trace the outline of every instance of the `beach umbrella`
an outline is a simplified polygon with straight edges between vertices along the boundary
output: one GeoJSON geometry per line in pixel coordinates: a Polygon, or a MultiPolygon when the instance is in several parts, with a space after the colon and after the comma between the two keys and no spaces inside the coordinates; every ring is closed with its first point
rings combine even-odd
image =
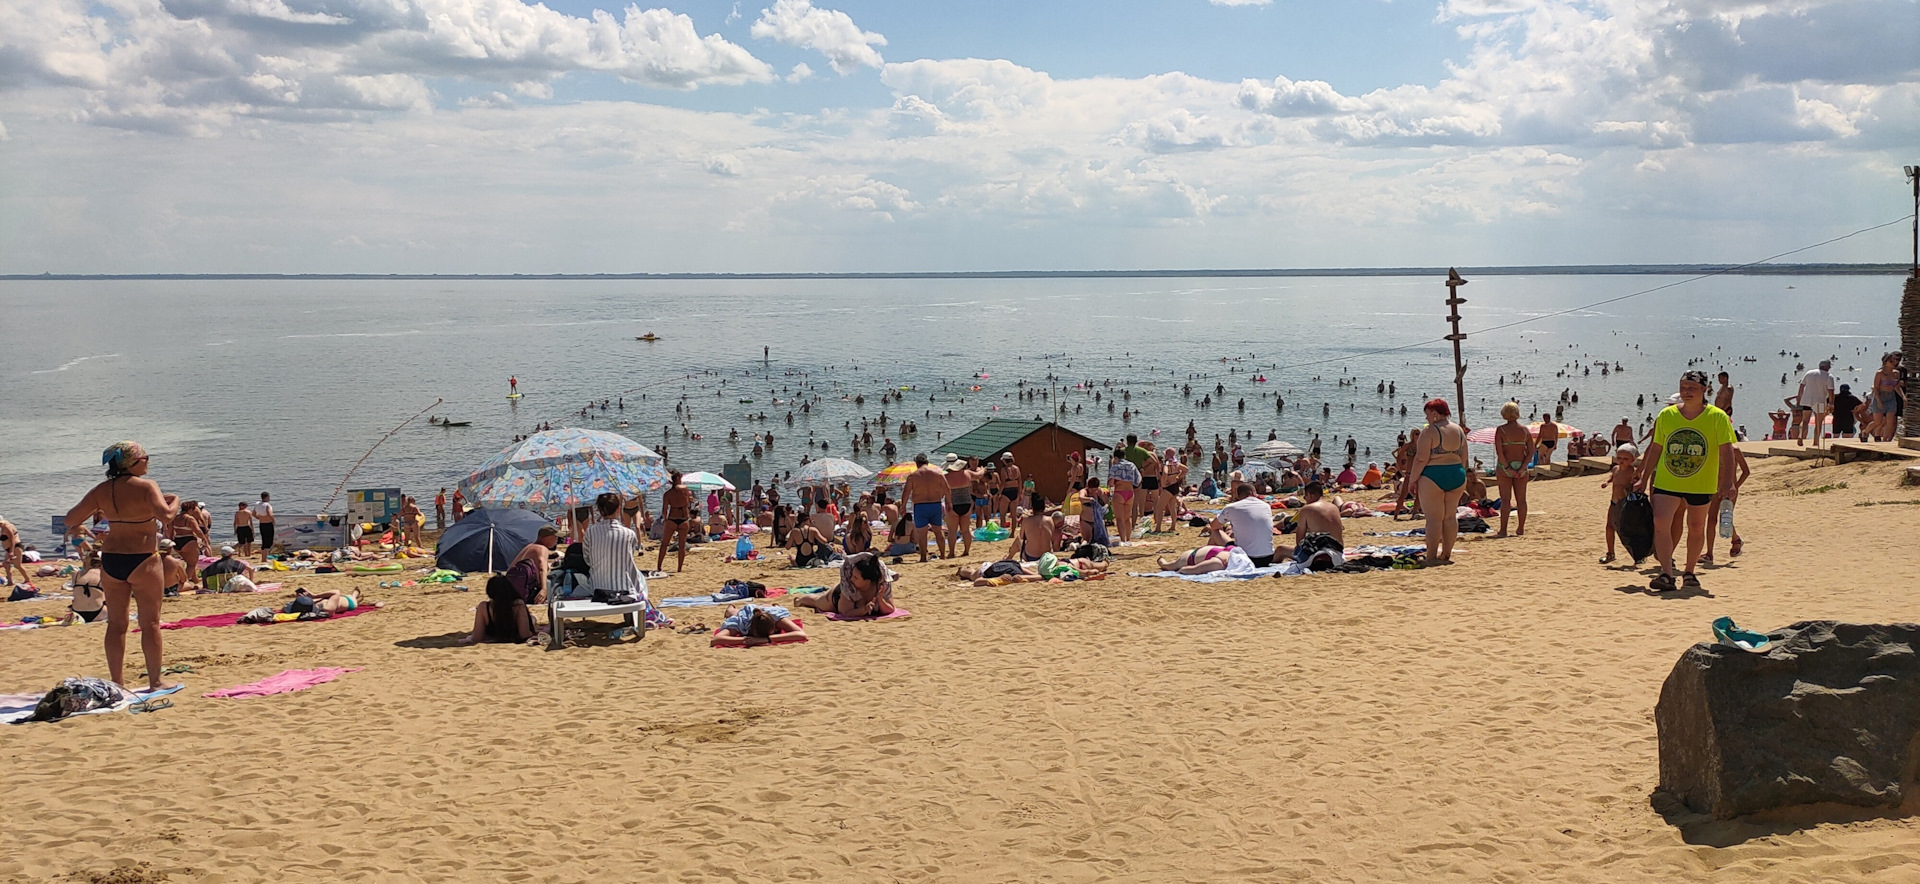
{"type": "Polygon", "coordinates": [[[436,547],[436,567],[471,573],[488,572],[503,573],[516,555],[535,539],[540,528],[548,523],[544,517],[525,510],[480,508],[472,511],[443,532],[436,547]]]}
{"type": "Polygon", "coordinates": [[[1305,450],[1289,442],[1275,439],[1266,441],[1256,446],[1248,452],[1249,457],[1264,460],[1285,457],[1296,457],[1305,453],[1305,450]]]}
{"type": "Polygon", "coordinates": [[[876,477],[876,485],[886,485],[903,484],[908,476],[917,469],[917,464],[910,461],[904,463],[896,464],[888,467],[879,472],[876,477]]]}
{"type": "Polygon", "coordinates": [[[682,474],[682,483],[690,489],[700,491],[721,490],[736,491],[736,487],[725,479],[713,473],[701,471],[682,474]]]}
{"type": "Polygon", "coordinates": [[[847,459],[827,457],[812,461],[795,473],[792,482],[802,484],[813,482],[836,481],[851,479],[863,479],[872,477],[875,473],[847,459]]]}
{"type": "Polygon", "coordinates": [[[491,508],[566,509],[590,505],[600,493],[615,492],[633,500],[666,484],[667,476],[660,455],[619,434],[578,428],[567,428],[534,434],[486,460],[458,486],[467,499],[491,508]]]}
{"type": "MultiPolygon", "coordinates": [[[[1495,432],[1498,425],[1475,429],[1466,436],[1468,443],[1491,444],[1495,442],[1495,432]]],[[[1569,424],[1560,423],[1561,438],[1565,438],[1577,433],[1585,433],[1569,424]]],[[[1541,424],[1537,422],[1528,426],[1530,434],[1537,438],[1540,430],[1541,424]]]]}
{"type": "MultiPolygon", "coordinates": [[[[1559,428],[1560,438],[1564,439],[1576,434],[1580,434],[1584,435],[1584,431],[1570,424],[1562,422],[1556,422],[1559,428]]],[[[1542,424],[1538,421],[1529,425],[1529,432],[1537,438],[1542,424]]]]}
{"type": "Polygon", "coordinates": [[[1466,440],[1471,443],[1486,444],[1491,444],[1495,442],[1495,433],[1498,426],[1488,426],[1473,430],[1467,435],[1466,440]]]}
{"type": "Polygon", "coordinates": [[[1277,475],[1279,471],[1274,466],[1262,461],[1248,460],[1243,465],[1232,467],[1230,471],[1238,471],[1245,477],[1250,479],[1262,475],[1277,475]]]}

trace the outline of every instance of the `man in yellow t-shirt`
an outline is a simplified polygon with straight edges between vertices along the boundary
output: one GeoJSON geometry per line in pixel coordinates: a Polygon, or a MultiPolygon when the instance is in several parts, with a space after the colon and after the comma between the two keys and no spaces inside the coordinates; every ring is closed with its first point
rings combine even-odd
{"type": "Polygon", "coordinates": [[[1731,451],[1735,436],[1727,413],[1705,402],[1711,379],[1702,371],[1687,371],[1679,384],[1681,402],[1663,410],[1655,420],[1650,455],[1644,461],[1638,487],[1644,492],[1650,488],[1655,518],[1655,552],[1663,571],[1650,582],[1650,591],[1661,592],[1677,589],[1673,558],[1683,530],[1687,531],[1688,554],[1679,578],[1685,589],[1694,590],[1701,588],[1694,569],[1705,544],[1709,507],[1731,491],[1734,463],[1731,451]]]}

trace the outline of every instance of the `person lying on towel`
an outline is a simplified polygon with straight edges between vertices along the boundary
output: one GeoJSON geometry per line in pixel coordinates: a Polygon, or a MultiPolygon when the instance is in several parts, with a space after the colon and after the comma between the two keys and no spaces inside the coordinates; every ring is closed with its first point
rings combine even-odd
{"type": "Polygon", "coordinates": [[[875,554],[869,552],[852,555],[842,561],[840,583],[832,590],[794,597],[794,603],[798,606],[850,618],[882,617],[894,613],[895,607],[892,598],[892,582],[895,576],[887,570],[875,554]]]}
{"type": "Polygon", "coordinates": [[[714,646],[729,647],[750,647],[758,645],[803,641],[808,637],[801,625],[792,618],[788,609],[775,605],[748,604],[740,607],[727,606],[723,622],[711,641],[714,646]]]}
{"type": "MultiPolygon", "coordinates": [[[[960,579],[970,581],[976,586],[986,587],[1017,583],[1043,582],[1051,576],[1042,573],[1042,566],[1040,562],[1023,563],[1010,560],[959,566],[956,573],[960,579]]],[[[1058,559],[1059,564],[1071,569],[1084,578],[1088,575],[1105,573],[1109,564],[1084,558],[1058,559]]]]}
{"type": "Polygon", "coordinates": [[[1192,575],[1203,574],[1226,569],[1229,565],[1231,546],[1211,545],[1190,550],[1184,554],[1168,558],[1164,557],[1157,559],[1161,571],[1176,571],[1181,574],[1192,575]]]}

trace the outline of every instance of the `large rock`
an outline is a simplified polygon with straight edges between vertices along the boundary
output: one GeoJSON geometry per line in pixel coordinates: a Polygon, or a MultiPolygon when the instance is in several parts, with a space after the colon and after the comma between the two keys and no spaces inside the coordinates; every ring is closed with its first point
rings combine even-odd
{"type": "Polygon", "coordinates": [[[1866,625],[1807,620],[1770,633],[1774,646],[1763,655],[1711,643],[1695,644],[1683,654],[1663,686],[1655,714],[1659,744],[1660,790],[1679,798],[1692,811],[1725,819],[1782,807],[1828,802],[1871,808],[1899,806],[1916,784],[1920,727],[1920,624],[1866,625]]]}

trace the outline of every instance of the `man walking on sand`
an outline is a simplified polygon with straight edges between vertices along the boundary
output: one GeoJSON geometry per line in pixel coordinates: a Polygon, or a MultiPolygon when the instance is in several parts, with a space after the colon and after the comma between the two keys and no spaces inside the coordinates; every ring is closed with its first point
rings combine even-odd
{"type": "Polygon", "coordinates": [[[944,519],[948,496],[947,480],[943,471],[931,465],[926,453],[915,455],[916,469],[907,477],[904,490],[904,502],[909,505],[913,524],[913,541],[919,549],[921,563],[928,560],[928,533],[932,534],[936,550],[943,548],[944,519]]]}
{"type": "MultiPolygon", "coordinates": [[[[1814,440],[1814,447],[1821,447],[1826,417],[1831,410],[1834,387],[1833,378],[1829,373],[1831,361],[1822,359],[1817,369],[1807,371],[1799,385],[1797,396],[1798,407],[1812,410],[1810,432],[1814,440]]],[[[1804,447],[1805,440],[1804,436],[1796,440],[1797,445],[1804,447]]]]}

